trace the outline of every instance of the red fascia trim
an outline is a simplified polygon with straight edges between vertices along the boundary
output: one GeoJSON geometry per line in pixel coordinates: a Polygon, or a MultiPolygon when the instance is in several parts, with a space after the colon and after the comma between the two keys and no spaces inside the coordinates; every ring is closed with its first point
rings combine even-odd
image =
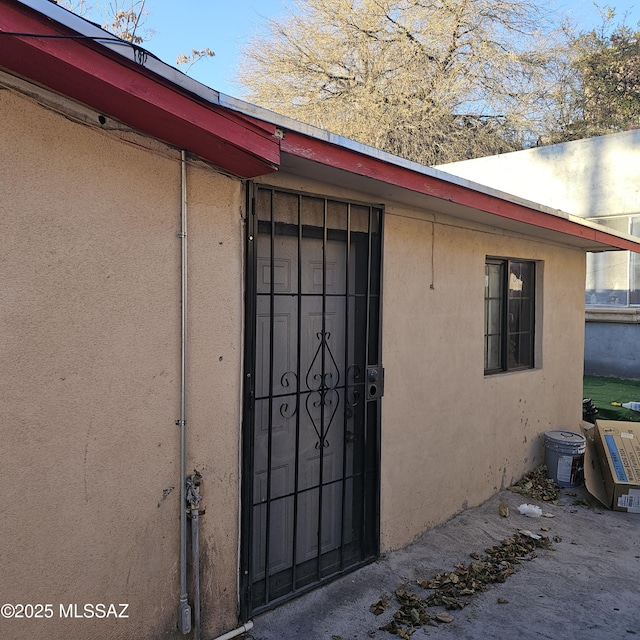
{"type": "Polygon", "coordinates": [[[503,218],[558,232],[575,237],[582,238],[625,250],[640,252],[638,244],[548,213],[543,212],[434,177],[425,175],[342,147],[295,132],[287,131],[281,145],[281,151],[300,157],[423,194],[475,209],[503,218]]]}
{"type": "MultiPolygon", "coordinates": [[[[273,172],[280,162],[279,139],[275,137],[275,125],[259,123],[219,106],[199,101],[190,95],[181,93],[167,81],[90,41],[27,38],[0,36],[0,66],[87,105],[140,131],[197,155],[238,176],[249,178],[273,172]]],[[[0,0],[0,31],[49,35],[76,35],[38,13],[0,0]]]]}

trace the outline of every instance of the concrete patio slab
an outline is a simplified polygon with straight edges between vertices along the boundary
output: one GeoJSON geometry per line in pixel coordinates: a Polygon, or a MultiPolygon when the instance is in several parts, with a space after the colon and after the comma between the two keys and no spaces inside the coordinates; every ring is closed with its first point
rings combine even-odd
{"type": "MultiPolygon", "coordinates": [[[[488,639],[618,640],[640,635],[640,515],[608,511],[582,488],[563,489],[557,505],[535,501],[507,490],[502,491],[481,506],[464,511],[445,524],[427,532],[409,547],[390,553],[368,566],[255,618],[252,636],[255,640],[392,640],[398,637],[379,629],[391,620],[399,605],[394,595],[396,588],[406,588],[424,597],[430,593],[416,584],[445,570],[452,571],[457,562],[470,563],[470,552],[484,553],[485,548],[493,546],[522,529],[561,540],[553,543],[554,550],[539,549],[534,559],[523,561],[505,583],[490,585],[488,590],[470,597],[470,604],[463,609],[450,611],[454,621],[435,627],[427,626],[416,629],[411,638],[483,640],[488,639]],[[524,502],[538,504],[554,518],[530,518],[519,514],[518,506],[524,502]],[[386,596],[390,604],[383,614],[375,616],[369,606],[386,596]],[[501,517],[498,506],[504,502],[511,508],[509,517],[501,517]]],[[[446,610],[440,606],[434,613],[446,610]]]]}

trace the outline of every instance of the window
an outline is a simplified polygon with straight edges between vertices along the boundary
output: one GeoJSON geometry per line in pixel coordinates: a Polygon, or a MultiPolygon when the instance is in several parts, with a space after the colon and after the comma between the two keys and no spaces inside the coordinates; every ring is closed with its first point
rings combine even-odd
{"type": "Polygon", "coordinates": [[[529,368],[534,367],[534,335],[535,313],[534,301],[535,281],[535,263],[531,261],[522,261],[507,259],[486,258],[485,270],[485,374],[529,368]]]}
{"type": "MultiPolygon", "coordinates": [[[[586,305],[623,307],[640,305],[640,254],[624,251],[592,253],[587,254],[586,305]]],[[[588,219],[607,227],[636,236],[640,236],[640,215],[621,215],[588,219]]]]}

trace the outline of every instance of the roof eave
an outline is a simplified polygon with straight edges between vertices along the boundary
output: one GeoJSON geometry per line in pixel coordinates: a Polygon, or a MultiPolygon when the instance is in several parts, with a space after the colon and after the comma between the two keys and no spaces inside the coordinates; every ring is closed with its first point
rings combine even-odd
{"type": "Polygon", "coordinates": [[[640,253],[640,239],[566,213],[493,190],[435,169],[418,165],[411,167],[399,165],[378,157],[355,152],[315,138],[292,131],[284,131],[281,145],[283,157],[281,169],[310,178],[321,175],[322,179],[336,185],[377,194],[383,198],[471,221],[558,242],[589,251],[628,250],[640,253]]]}
{"type": "Polygon", "coordinates": [[[12,33],[36,34],[49,37],[0,36],[0,66],[64,95],[83,103],[144,133],[164,141],[178,148],[183,148],[238,176],[249,178],[271,172],[278,166],[280,157],[279,140],[274,136],[275,127],[189,95],[167,80],[93,40],[74,39],[75,32],[36,11],[7,0],[0,0],[0,30],[12,33]]]}
{"type": "Polygon", "coordinates": [[[353,188],[360,185],[373,196],[410,203],[422,208],[542,238],[548,238],[591,251],[614,250],[640,251],[640,239],[516,197],[386,153],[211,90],[140,49],[133,49],[93,24],[45,0],[0,0],[0,30],[7,32],[65,36],[81,35],[80,39],[0,36],[0,66],[64,95],[83,103],[144,133],[191,152],[239,177],[250,178],[271,173],[279,168],[353,188]],[[147,57],[141,65],[136,61],[136,51],[147,57]]]}

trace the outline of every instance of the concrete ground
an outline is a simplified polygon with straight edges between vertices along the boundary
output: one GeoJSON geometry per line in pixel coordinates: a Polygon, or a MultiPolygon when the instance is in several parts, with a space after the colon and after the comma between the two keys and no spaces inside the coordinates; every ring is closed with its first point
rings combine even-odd
{"type": "Polygon", "coordinates": [[[430,593],[417,585],[417,581],[428,579],[445,570],[452,571],[456,562],[470,563],[470,552],[484,553],[484,548],[496,545],[520,529],[562,540],[553,544],[555,550],[539,549],[535,558],[521,562],[516,573],[501,584],[490,585],[488,590],[470,597],[470,604],[463,609],[450,611],[453,622],[417,629],[411,638],[484,640],[488,639],[619,640],[640,635],[640,515],[606,510],[582,488],[562,490],[558,505],[538,502],[507,490],[501,492],[479,507],[466,510],[445,524],[428,532],[407,548],[390,553],[376,562],[269,612],[256,617],[251,635],[256,640],[393,640],[399,637],[378,629],[390,621],[399,606],[394,595],[396,588],[405,587],[424,597],[430,593]],[[519,514],[518,506],[524,502],[541,505],[554,518],[530,518],[519,514]],[[384,597],[390,600],[389,608],[376,617],[369,607],[384,597]],[[510,507],[508,518],[500,516],[498,506],[502,501],[510,507]],[[591,506],[575,504],[586,500],[591,506]]]}

